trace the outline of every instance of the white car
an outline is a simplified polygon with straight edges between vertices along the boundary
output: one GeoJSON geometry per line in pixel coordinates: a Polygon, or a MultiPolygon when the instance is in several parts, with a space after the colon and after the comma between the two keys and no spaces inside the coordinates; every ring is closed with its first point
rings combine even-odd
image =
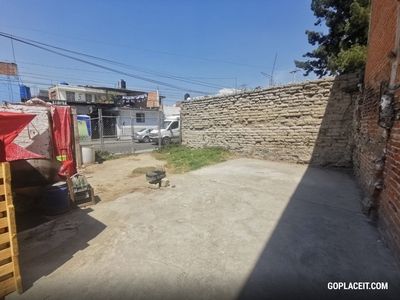
{"type": "MultiPolygon", "coordinates": [[[[168,145],[172,142],[179,142],[180,140],[180,121],[179,117],[170,117],[165,119],[161,126],[161,141],[163,145],[168,145]]],[[[153,142],[158,142],[159,134],[158,128],[150,132],[150,140],[153,142]]]]}
{"type": "Polygon", "coordinates": [[[140,141],[138,142],[143,142],[147,143],[150,142],[150,132],[154,129],[148,128],[144,128],[146,129],[142,129],[135,133],[134,138],[134,139],[140,141]]]}

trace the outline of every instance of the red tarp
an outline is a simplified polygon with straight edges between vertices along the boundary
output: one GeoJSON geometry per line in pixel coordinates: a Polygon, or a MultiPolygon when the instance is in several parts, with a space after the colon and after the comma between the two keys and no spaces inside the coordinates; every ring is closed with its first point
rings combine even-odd
{"type": "Polygon", "coordinates": [[[52,106],[51,111],[53,122],[53,129],[54,139],[53,143],[54,147],[54,152],[55,156],[66,156],[66,160],[62,162],[62,167],[59,175],[65,176],[65,171],[72,175],[77,173],[73,159],[71,132],[71,114],[69,106],[52,106]]]}
{"type": "Polygon", "coordinates": [[[12,142],[18,135],[35,116],[36,115],[30,114],[18,113],[0,112],[0,162],[6,162],[6,149],[7,145],[11,144],[12,142]]]}
{"type": "Polygon", "coordinates": [[[5,147],[6,151],[6,159],[7,161],[11,161],[23,159],[36,158],[45,158],[45,156],[39,155],[24,148],[14,143],[11,143],[5,147]]]}

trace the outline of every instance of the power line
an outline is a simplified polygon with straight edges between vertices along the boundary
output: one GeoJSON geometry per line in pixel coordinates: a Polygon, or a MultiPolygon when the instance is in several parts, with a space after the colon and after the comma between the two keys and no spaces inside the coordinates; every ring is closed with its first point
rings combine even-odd
{"type": "Polygon", "coordinates": [[[148,49],[137,47],[133,47],[125,45],[110,43],[102,41],[99,41],[70,36],[56,33],[27,28],[2,24],[0,24],[2,26],[16,28],[44,33],[64,37],[81,40],[86,41],[114,46],[127,48],[132,49],[163,54],[194,59],[215,62],[229,64],[249,67],[265,69],[272,69],[268,67],[267,67],[241,63],[225,61],[221,60],[211,59],[192,56],[167,52],[152,49],[148,49]]]}
{"type": "MultiPolygon", "coordinates": [[[[159,75],[163,77],[193,84],[214,88],[222,88],[224,87],[213,84],[202,82],[200,81],[183,79],[183,77],[181,77],[160,72],[152,71],[141,68],[130,66],[130,65],[114,61],[98,57],[82,53],[75,51],[69,50],[59,47],[36,41],[24,38],[17,38],[23,40],[30,43],[37,44],[47,47],[74,54],[79,55],[93,59],[98,60],[109,63],[113,65],[121,66],[126,68],[140,71],[146,73],[159,75]]],[[[16,40],[16,37],[8,34],[5,34],[10,37],[14,37],[16,40]]],[[[134,76],[141,76],[139,75],[133,75],[134,76]]]]}
{"type": "MultiPolygon", "coordinates": [[[[28,40],[24,40],[8,34],[0,32],[0,36],[6,37],[25,44],[44,50],[51,53],[59,55],[64,57],[97,67],[114,72],[120,74],[130,77],[145,81],[151,82],[157,84],[174,88],[180,90],[202,94],[211,94],[207,92],[190,89],[185,88],[171,84],[160,81],[147,78],[120,71],[109,67],[104,66],[85,60],[78,58],[65,54],[46,48],[36,44],[44,44],[37,42],[28,40]]],[[[95,58],[94,56],[87,55],[75,52],[77,54],[83,55],[89,57],[95,58]]],[[[74,53],[74,51],[70,51],[60,48],[60,50],[74,53]]],[[[101,60],[107,61],[106,59],[96,58],[101,60]]],[[[57,48],[59,47],[49,46],[53,48],[57,48]]],[[[118,64],[120,63],[115,63],[118,64]]]]}

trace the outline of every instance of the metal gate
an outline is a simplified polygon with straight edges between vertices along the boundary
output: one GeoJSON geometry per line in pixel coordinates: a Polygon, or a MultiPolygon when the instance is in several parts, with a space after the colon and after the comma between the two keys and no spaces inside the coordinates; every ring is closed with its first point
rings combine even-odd
{"type": "Polygon", "coordinates": [[[160,147],[159,143],[155,142],[146,142],[137,138],[141,138],[136,134],[146,129],[159,129],[163,120],[162,111],[158,111],[157,117],[145,117],[136,112],[126,116],[117,116],[103,115],[102,109],[98,109],[98,118],[91,118],[89,122],[90,129],[90,133],[87,138],[80,138],[80,144],[83,146],[93,146],[95,150],[115,154],[150,152],[160,147]]]}

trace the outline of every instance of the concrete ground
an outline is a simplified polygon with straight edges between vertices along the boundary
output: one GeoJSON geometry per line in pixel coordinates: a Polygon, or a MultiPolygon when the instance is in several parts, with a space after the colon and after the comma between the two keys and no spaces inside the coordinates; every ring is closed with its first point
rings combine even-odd
{"type": "Polygon", "coordinates": [[[392,255],[381,240],[377,228],[361,212],[359,192],[351,175],[334,171],[289,164],[249,159],[237,159],[189,173],[170,177],[171,184],[177,186],[135,193],[79,211],[20,235],[20,264],[25,292],[21,295],[11,294],[6,299],[253,299],[259,298],[282,299],[400,299],[400,275],[392,255]],[[389,290],[328,290],[328,282],[387,282],[389,290]]]}

